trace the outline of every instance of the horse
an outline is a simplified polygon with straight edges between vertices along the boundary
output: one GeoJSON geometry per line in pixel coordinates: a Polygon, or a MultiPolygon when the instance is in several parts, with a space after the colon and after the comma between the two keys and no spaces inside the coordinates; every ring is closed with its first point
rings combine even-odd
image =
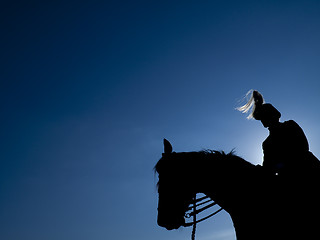
{"type": "Polygon", "coordinates": [[[303,175],[303,179],[299,178],[284,178],[269,173],[261,165],[254,165],[246,161],[232,152],[226,153],[219,151],[208,150],[188,152],[173,152],[173,148],[170,142],[164,139],[164,152],[154,168],[159,178],[157,185],[159,198],[158,203],[158,212],[157,221],[158,225],[169,230],[177,229],[183,226],[191,226],[186,221],[186,216],[192,204],[196,205],[195,195],[199,193],[203,194],[213,201],[229,214],[234,226],[237,240],[260,240],[309,239],[320,239],[319,228],[319,217],[320,209],[319,204],[320,197],[317,191],[319,180],[314,177],[307,177],[308,174],[303,175]]]}

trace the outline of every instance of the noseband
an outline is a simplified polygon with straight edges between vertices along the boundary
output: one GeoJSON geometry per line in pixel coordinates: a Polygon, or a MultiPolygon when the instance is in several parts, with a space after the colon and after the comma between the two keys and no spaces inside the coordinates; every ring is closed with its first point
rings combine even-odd
{"type": "Polygon", "coordinates": [[[218,204],[216,203],[207,196],[202,197],[197,199],[195,194],[193,201],[193,205],[188,208],[185,215],[186,218],[190,218],[193,217],[193,221],[192,222],[188,222],[183,225],[184,227],[188,227],[193,226],[192,234],[191,239],[194,240],[195,240],[196,224],[201,222],[215,215],[224,209],[222,208],[221,208],[205,217],[199,220],[196,219],[196,215],[218,204]],[[200,206],[204,206],[202,208],[198,209],[196,208],[200,206]]]}

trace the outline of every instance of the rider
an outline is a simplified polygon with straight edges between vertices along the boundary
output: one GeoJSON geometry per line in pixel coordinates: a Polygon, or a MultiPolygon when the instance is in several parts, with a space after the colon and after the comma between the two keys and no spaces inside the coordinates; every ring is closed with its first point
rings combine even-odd
{"type": "Polygon", "coordinates": [[[243,106],[236,109],[245,113],[249,111],[253,107],[252,112],[248,118],[253,118],[262,122],[263,126],[269,130],[269,135],[262,144],[264,156],[263,167],[268,171],[275,175],[293,175],[306,173],[315,166],[318,167],[319,164],[317,158],[309,151],[309,147],[307,139],[303,131],[295,121],[291,120],[283,122],[280,122],[281,113],[272,105],[264,102],[263,96],[257,90],[251,91],[247,94],[251,94],[249,101],[243,106]]]}

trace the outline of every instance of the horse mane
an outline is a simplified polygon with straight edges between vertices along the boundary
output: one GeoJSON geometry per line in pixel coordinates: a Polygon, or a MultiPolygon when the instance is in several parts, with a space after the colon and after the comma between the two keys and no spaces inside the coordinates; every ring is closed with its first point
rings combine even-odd
{"type": "Polygon", "coordinates": [[[223,152],[225,151],[220,151],[208,149],[205,149],[205,150],[189,152],[178,152],[180,153],[173,152],[167,155],[168,154],[163,154],[163,156],[157,163],[154,168],[154,170],[155,174],[159,173],[163,167],[164,163],[170,164],[171,167],[175,169],[181,168],[181,167],[183,163],[187,164],[194,160],[196,158],[200,156],[204,158],[209,160],[213,160],[217,158],[226,159],[230,160],[231,159],[240,159],[245,162],[247,162],[245,160],[240,157],[236,155],[234,150],[232,150],[228,153],[223,152]],[[177,161],[172,161],[168,162],[166,158],[174,159],[177,161]]]}
{"type": "MultiPolygon", "coordinates": [[[[205,149],[205,150],[189,152],[174,152],[166,154],[163,154],[162,158],[158,161],[154,168],[154,174],[157,175],[157,174],[166,176],[171,176],[177,179],[193,172],[192,178],[196,177],[197,178],[203,176],[214,176],[221,179],[221,181],[230,181],[230,177],[232,178],[236,178],[240,176],[246,178],[250,177],[254,171],[252,171],[255,166],[235,154],[235,151],[233,150],[228,153],[221,151],[213,150],[209,149],[205,149]]],[[[159,180],[156,185],[156,188],[159,189],[159,180]]]]}

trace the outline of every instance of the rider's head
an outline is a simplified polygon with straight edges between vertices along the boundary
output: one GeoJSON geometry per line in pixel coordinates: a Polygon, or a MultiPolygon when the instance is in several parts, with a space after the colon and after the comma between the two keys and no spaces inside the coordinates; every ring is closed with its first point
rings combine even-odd
{"type": "Polygon", "coordinates": [[[268,103],[264,103],[264,101],[263,97],[258,91],[254,90],[250,90],[247,94],[247,96],[251,94],[251,96],[247,103],[243,106],[236,109],[245,113],[249,111],[252,107],[252,111],[251,113],[248,117],[249,119],[253,118],[257,120],[260,120],[264,126],[265,127],[270,127],[278,123],[281,116],[281,113],[272,105],[268,103]]]}

